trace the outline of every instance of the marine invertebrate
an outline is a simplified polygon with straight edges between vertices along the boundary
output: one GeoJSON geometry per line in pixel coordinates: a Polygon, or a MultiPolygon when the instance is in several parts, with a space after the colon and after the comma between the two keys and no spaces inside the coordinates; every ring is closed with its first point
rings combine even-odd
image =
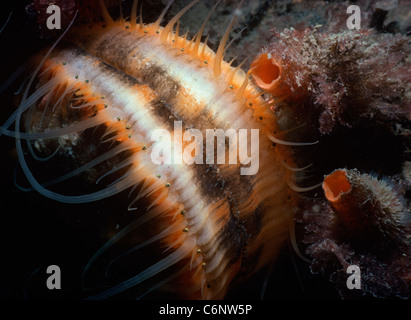
{"type": "Polygon", "coordinates": [[[319,200],[309,203],[305,203],[301,218],[304,222],[307,233],[303,239],[308,246],[306,251],[313,259],[310,269],[315,273],[326,273],[330,275],[330,279],[334,282],[342,297],[351,298],[367,295],[384,298],[397,296],[403,298],[409,297],[410,277],[410,241],[409,237],[411,225],[409,211],[403,197],[403,191],[387,179],[378,179],[368,174],[361,174],[356,170],[339,169],[326,176],[323,185],[327,202],[319,200]],[[345,285],[346,277],[345,272],[349,265],[358,265],[361,271],[361,290],[349,290],[345,285]]]}
{"type": "MultiPolygon", "coordinates": [[[[35,58],[36,68],[23,91],[19,107],[1,128],[1,133],[16,138],[16,151],[24,174],[34,189],[46,197],[69,204],[84,203],[101,200],[127,190],[132,198],[123,208],[136,213],[137,217],[96,252],[84,269],[84,277],[103,255],[127,237],[134,238],[138,245],[129,244],[123,255],[112,260],[106,269],[111,272],[120,259],[140,250],[150,254],[134,268],[139,270],[128,279],[124,276],[109,289],[96,293],[92,298],[108,298],[151,280],[148,290],[167,285],[184,298],[223,298],[234,279],[248,276],[275,258],[287,238],[296,190],[291,157],[286,167],[283,161],[289,158],[287,142],[275,139],[280,145],[274,148],[271,141],[278,120],[258,91],[249,81],[249,74],[223,60],[231,28],[235,24],[236,14],[231,20],[216,53],[200,40],[207,18],[194,39],[179,35],[178,19],[199,1],[193,1],[168,22],[164,28],[160,26],[168,5],[153,24],[143,24],[142,16],[137,20],[137,1],[133,1],[130,19],[112,19],[102,1],[101,6],[104,22],[75,26],[62,41],[35,58]],[[178,132],[173,130],[175,122],[180,120],[188,133],[190,128],[204,131],[215,128],[259,130],[259,151],[251,150],[250,159],[261,159],[258,174],[242,176],[240,164],[172,165],[153,163],[151,153],[155,145],[150,139],[153,129],[166,128],[175,136],[178,132]],[[38,179],[24,152],[24,140],[33,159],[41,162],[54,156],[69,159],[64,165],[72,169],[57,177],[38,179]],[[85,180],[103,187],[85,194],[59,191],[52,186],[80,174],[86,176],[85,180]]],[[[192,141],[185,140],[184,147],[192,141]]]]}
{"type": "Polygon", "coordinates": [[[410,147],[409,130],[411,109],[410,92],[410,57],[411,49],[409,39],[401,34],[381,34],[372,29],[333,31],[334,26],[319,26],[274,31],[273,42],[262,50],[252,63],[252,74],[255,83],[267,93],[274,103],[273,109],[279,114],[288,114],[298,129],[287,133],[287,139],[299,139],[303,137],[320,142],[309,151],[293,149],[293,156],[300,168],[312,163],[309,173],[301,173],[314,183],[325,176],[323,184],[324,194],[312,193],[310,197],[302,197],[296,215],[305,231],[302,251],[312,258],[311,271],[329,275],[343,298],[365,295],[380,297],[398,296],[403,298],[409,296],[409,249],[409,208],[406,192],[410,190],[410,184],[403,172],[403,166],[409,158],[408,152],[410,147]],[[358,292],[347,290],[345,269],[351,264],[360,265],[365,286],[358,292]],[[378,179],[363,172],[377,172],[385,179],[378,179]]]}
{"type": "MultiPolygon", "coordinates": [[[[286,80],[284,90],[257,97],[261,92],[255,92],[255,100],[248,101],[248,111],[253,111],[255,120],[265,122],[270,118],[269,105],[275,112],[275,125],[267,131],[278,159],[284,158],[288,162],[281,162],[287,175],[297,180],[300,175],[307,181],[307,186],[316,184],[336,168],[357,168],[362,172],[377,172],[398,182],[406,191],[393,194],[402,198],[409,196],[409,184],[405,183],[407,158],[407,86],[394,80],[400,78],[406,79],[408,47],[404,36],[380,35],[369,30],[363,33],[343,32],[329,29],[329,25],[338,20],[345,31],[345,8],[340,1],[312,5],[313,2],[290,2],[285,9],[289,14],[276,11],[269,1],[253,1],[244,3],[238,30],[247,29],[231,43],[230,50],[223,53],[227,61],[235,54],[240,62],[247,56],[255,54],[255,50],[266,45],[273,33],[267,31],[273,26],[279,29],[304,21],[308,23],[323,23],[328,12],[317,9],[331,7],[340,8],[340,12],[331,11],[332,17],[323,28],[317,27],[303,31],[286,30],[273,42],[288,42],[280,58],[301,57],[295,61],[305,63],[287,64],[278,58],[277,65],[284,76],[268,74],[269,79],[286,80]],[[362,113],[347,102],[347,97],[354,94],[353,101],[362,101],[358,96],[362,90],[349,91],[341,102],[336,101],[334,89],[362,83],[362,77],[371,74],[356,71],[355,65],[359,62],[351,55],[365,56],[365,61],[370,61],[369,48],[377,49],[380,43],[380,50],[374,50],[375,64],[370,64],[373,68],[380,65],[379,71],[388,77],[382,79],[388,84],[381,92],[387,92],[394,88],[404,90],[404,94],[390,94],[386,101],[378,94],[379,79],[371,77],[374,95],[365,100],[364,110],[372,110],[370,114],[362,113]],[[365,46],[327,56],[327,50],[335,46],[333,39],[337,42],[341,41],[344,47],[353,35],[361,37],[353,42],[365,41],[365,46]],[[304,75],[304,70],[316,68],[320,66],[320,80],[304,78],[305,87],[297,85],[299,78],[293,78],[294,72],[304,75]],[[396,114],[381,115],[379,108],[368,108],[374,101],[376,107],[382,100],[395,110],[398,105],[405,102],[396,114]],[[392,48],[393,58],[401,57],[392,74],[383,73],[387,61],[392,61],[385,48],[392,48]],[[336,67],[343,64],[345,58],[355,70],[341,68],[345,78],[343,84],[336,76],[336,67]],[[309,144],[302,148],[290,149],[294,145],[303,145],[292,141],[320,141],[315,146],[309,144]],[[314,92],[303,88],[321,84],[330,90],[318,89],[314,92]],[[300,42],[283,35],[292,35],[294,31],[298,35],[305,34],[300,42]],[[328,109],[337,116],[329,118],[319,116],[328,109]],[[314,102],[319,93],[323,95],[322,103],[314,102]],[[313,37],[324,41],[316,41],[319,47],[309,42],[313,37]],[[397,50],[392,44],[403,41],[397,50]],[[354,74],[359,75],[352,83],[350,77],[354,74]],[[336,109],[341,110],[341,120],[338,116],[336,109]],[[253,5],[258,11],[258,15],[251,9],[253,5]],[[321,51],[324,55],[309,55],[321,51]],[[331,74],[329,83],[327,78],[321,76],[331,74]],[[387,46],[386,41],[393,39],[392,43],[387,46]],[[286,83],[291,83],[294,94],[290,94],[292,88],[286,83]],[[373,42],[369,35],[375,40],[375,46],[371,46],[373,42]],[[336,106],[335,111],[328,101],[336,106]],[[288,48],[298,51],[291,53],[288,48]],[[305,49],[300,52],[301,44],[305,49]]],[[[16,201],[8,197],[15,194],[11,189],[1,195],[8,201],[2,201],[5,220],[4,224],[12,227],[4,230],[5,256],[20,263],[6,264],[6,275],[14,275],[24,268],[16,265],[24,265],[29,273],[11,277],[15,281],[23,281],[29,297],[44,286],[40,264],[55,263],[62,267],[64,280],[63,292],[43,292],[45,297],[87,297],[115,285],[144,271],[172,252],[174,248],[161,252],[179,238],[172,239],[175,231],[181,229],[179,234],[189,235],[193,228],[185,226],[178,213],[173,220],[165,216],[148,221],[132,230],[133,223],[153,203],[152,209],[163,200],[161,193],[143,197],[138,201],[133,202],[143,184],[134,187],[128,199],[128,192],[121,192],[115,196],[92,203],[61,205],[32,193],[18,194],[16,201]],[[86,289],[97,284],[105,287],[79,293],[73,290],[82,275],[86,289]],[[14,242],[10,247],[17,251],[7,250],[10,239],[20,239],[25,243],[14,242]],[[92,258],[89,264],[89,259],[105,241],[110,241],[92,258]],[[38,214],[31,213],[37,202],[42,212],[38,214]],[[131,203],[130,211],[120,209],[131,203]],[[17,211],[18,204],[26,209],[17,211]],[[130,223],[130,227],[120,231],[130,223]],[[69,291],[66,284],[71,286],[69,291]]],[[[25,133],[20,135],[26,160],[31,171],[44,189],[65,195],[88,194],[104,189],[128,172],[127,161],[133,153],[152,151],[152,145],[144,143],[133,145],[126,142],[135,137],[135,127],[121,114],[115,120],[84,132],[62,135],[55,139],[44,139],[43,133],[54,134],[48,129],[69,125],[61,134],[75,130],[70,125],[89,116],[93,117],[95,113],[103,115],[106,103],[108,110],[112,107],[111,98],[100,92],[85,96],[74,96],[73,100],[62,99],[52,116],[51,107],[59,100],[60,94],[56,89],[47,99],[22,114],[22,130],[36,130],[37,136],[25,133]],[[101,99],[106,101],[91,109],[79,108],[76,115],[71,108],[66,108],[68,112],[63,112],[65,103],[78,107],[101,99]],[[78,170],[79,178],[69,171],[78,170]],[[119,130],[110,132],[106,125],[119,130]],[[132,148],[122,151],[122,146],[132,148]]],[[[404,287],[407,269],[407,258],[396,259],[402,251],[397,251],[382,258],[379,252],[358,251],[359,247],[344,237],[336,239],[335,228],[329,228],[328,221],[335,221],[338,217],[319,188],[298,201],[300,208],[294,206],[297,202],[294,192],[290,190],[289,206],[306,228],[306,243],[312,250],[303,252],[314,259],[311,268],[315,273],[327,272],[343,296],[347,297],[345,267],[350,263],[358,263],[361,269],[366,290],[359,293],[370,293],[383,298],[391,294],[405,296],[408,289],[404,287]],[[390,264],[391,257],[395,257],[396,264],[390,264]],[[391,289],[385,284],[378,285],[379,280],[390,285],[391,289]]],[[[192,274],[186,262],[198,262],[187,257],[123,293],[127,296],[158,296],[158,289],[167,290],[180,293],[185,297],[200,297],[201,292],[189,293],[190,289],[196,290],[196,280],[186,281],[192,274]]],[[[227,24],[229,10],[224,10],[224,5],[233,6],[232,1],[224,1],[215,9],[216,13],[212,14],[199,46],[200,50],[207,35],[209,46],[216,52],[222,35],[216,30],[227,24]]],[[[70,40],[64,37],[46,63],[56,72],[55,76],[63,80],[66,69],[73,70],[72,62],[60,61],[62,69],[52,67],[53,63],[66,48],[71,48],[70,40]]],[[[79,11],[75,24],[81,19],[100,23],[94,25],[106,30],[112,29],[106,24],[105,29],[98,18],[100,10],[87,8],[80,3],[98,5],[98,1],[77,1],[79,11]]],[[[215,3],[203,2],[193,8],[182,18],[179,29],[197,30],[200,19],[191,16],[205,8],[210,9],[215,3]]],[[[11,53],[11,61],[21,61],[22,52],[37,51],[41,43],[29,34],[16,44],[27,43],[26,48],[15,47],[3,53],[11,53]]],[[[143,21],[155,21],[163,8],[161,1],[143,1],[143,21]]],[[[289,286],[289,277],[296,278],[293,271],[287,277],[273,277],[275,285],[267,287],[279,291],[278,296],[283,298],[289,286]],[[280,278],[286,278],[284,287],[277,287],[280,278]]],[[[75,73],[69,83],[85,89],[95,86],[91,78],[75,73]]],[[[167,21],[188,3],[175,1],[163,18],[167,21]]],[[[204,175],[204,179],[194,182],[214,190],[227,187],[227,183],[220,179],[222,183],[212,188],[213,182],[204,175]]],[[[8,43],[11,37],[9,31],[21,30],[12,21],[1,35],[8,43]]],[[[116,16],[118,1],[104,1],[111,16],[116,16]],[[110,3],[116,4],[110,8],[110,3]]],[[[222,81],[227,93],[237,91],[238,86],[222,81]]],[[[249,272],[245,270],[238,273],[231,283],[238,279],[247,277],[258,268],[249,272]]],[[[133,5],[132,1],[123,1],[123,14],[129,13],[133,5]]],[[[174,190],[175,184],[166,179],[163,186],[167,193],[174,190]]],[[[20,171],[16,169],[16,181],[25,188],[30,189],[21,177],[20,171]]],[[[179,54],[187,54],[197,41],[196,37],[183,51],[179,48],[179,54]]],[[[72,38],[86,29],[79,26],[70,32],[72,38]]],[[[45,69],[45,73],[33,82],[47,81],[49,75],[45,69]]],[[[253,295],[249,290],[233,290],[235,294],[244,291],[242,298],[253,295]]],[[[2,76],[8,76],[9,63],[3,63],[2,76]]],[[[153,182],[168,177],[156,171],[153,182]]],[[[2,96],[5,107],[12,104],[6,102],[11,95],[2,96]]],[[[212,288],[213,284],[204,283],[204,292],[212,288]]],[[[1,139],[0,143],[8,146],[11,139],[1,139]]],[[[251,278],[252,285],[259,287],[261,282],[251,278]]],[[[214,70],[212,62],[205,60],[204,64],[214,70]]],[[[201,249],[192,256],[195,260],[202,254],[201,249]]],[[[302,190],[289,181],[290,186],[295,190],[302,190]]],[[[247,245],[240,256],[247,257],[247,245]]],[[[126,17],[124,28],[131,31],[126,17]]],[[[241,63],[241,68],[247,68],[248,60],[241,63]]],[[[230,232],[235,231],[238,224],[234,222],[230,232]]],[[[272,61],[268,59],[269,52],[265,51],[266,63],[272,61]]],[[[117,288],[116,297],[121,296],[121,289],[117,288]]],[[[285,199],[285,194],[279,194],[279,200],[285,199]]],[[[261,221],[261,226],[268,225],[268,221],[261,221]]],[[[18,285],[14,282],[8,286],[14,288],[18,285]]],[[[258,220],[248,219],[249,225],[258,220]]],[[[208,13],[201,12],[201,18],[205,17],[208,13]]],[[[9,167],[10,172],[14,167],[14,161],[9,167]]],[[[254,86],[247,84],[247,91],[254,86]]],[[[300,249],[307,249],[300,242],[300,249]]],[[[275,65],[271,63],[271,69],[276,70],[275,65]]],[[[306,291],[305,296],[314,297],[306,291]]],[[[190,39],[191,32],[184,39],[190,39]]],[[[10,173],[5,179],[12,179],[10,173]]],[[[288,177],[283,176],[282,184],[288,177]]],[[[40,26],[31,29],[41,30],[40,26]]],[[[254,76],[259,72],[253,69],[254,76]]],[[[15,110],[3,113],[8,115],[15,110]]],[[[43,1],[32,1],[37,4],[43,1]]],[[[8,132],[11,136],[17,133],[8,132]]],[[[306,287],[305,278],[302,283],[306,287]]],[[[231,66],[236,65],[235,59],[231,66]]],[[[20,84],[14,89],[19,90],[20,84]]]]}
{"type": "Polygon", "coordinates": [[[355,243],[356,241],[367,242],[367,250],[374,249],[382,250],[382,247],[389,246],[406,241],[403,228],[409,223],[409,218],[407,209],[401,198],[387,182],[378,180],[370,175],[362,174],[355,170],[336,170],[324,178],[323,187],[326,198],[338,216],[338,221],[334,222],[341,228],[346,229],[343,233],[345,238],[350,238],[350,241],[355,243]]]}
{"type": "Polygon", "coordinates": [[[379,117],[383,121],[408,117],[411,111],[409,98],[404,92],[408,91],[409,76],[409,63],[406,58],[410,51],[408,39],[403,35],[377,34],[370,30],[346,31],[334,34],[320,31],[320,27],[301,30],[289,29],[274,33],[275,41],[261,52],[252,65],[256,67],[252,73],[258,85],[278,98],[287,98],[288,104],[295,112],[297,116],[306,119],[311,117],[310,122],[316,123],[321,134],[329,134],[339,125],[351,127],[364,118],[379,117]],[[270,73],[266,71],[267,66],[271,69],[270,73]],[[385,61],[383,68],[380,64],[385,61]]]}

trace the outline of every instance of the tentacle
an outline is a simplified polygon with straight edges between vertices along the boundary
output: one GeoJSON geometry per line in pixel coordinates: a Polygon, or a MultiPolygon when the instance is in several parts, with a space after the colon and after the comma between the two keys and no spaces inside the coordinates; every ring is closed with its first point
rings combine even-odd
{"type": "Polygon", "coordinates": [[[37,155],[36,155],[31,143],[31,140],[27,140],[27,145],[30,152],[30,153],[34,159],[38,161],[43,162],[47,161],[51,159],[57,154],[60,149],[60,145],[58,146],[57,147],[52,153],[45,157],[41,157],[37,155]]]}
{"type": "Polygon", "coordinates": [[[281,140],[277,138],[276,138],[270,134],[267,134],[268,139],[269,139],[273,142],[277,143],[281,145],[294,146],[308,146],[317,144],[320,141],[310,142],[292,142],[281,140]]]}
{"type": "Polygon", "coordinates": [[[173,0],[170,0],[167,5],[163,10],[158,18],[152,25],[150,28],[152,31],[156,31],[159,27],[166,13],[170,7],[173,2],[173,0]]]}
{"type": "Polygon", "coordinates": [[[95,166],[100,163],[109,159],[120,153],[131,149],[132,148],[121,144],[109,151],[96,158],[84,165],[62,176],[52,180],[46,182],[41,185],[45,187],[56,184],[69,179],[95,166]]]}
{"type": "Polygon", "coordinates": [[[174,224],[170,226],[158,234],[145,241],[144,241],[137,245],[118,256],[109,262],[105,270],[106,278],[108,274],[108,271],[112,265],[113,264],[120,259],[129,254],[147,246],[148,245],[158,240],[160,240],[164,238],[169,236],[177,231],[182,229],[182,225],[178,223],[174,223],[174,224]]]}
{"type": "Polygon", "coordinates": [[[33,188],[25,188],[18,184],[17,179],[17,169],[19,168],[19,164],[17,163],[14,170],[13,175],[13,183],[16,187],[18,189],[24,192],[30,192],[34,190],[33,188]]]}
{"type": "Polygon", "coordinates": [[[78,195],[72,196],[60,194],[47,189],[38,183],[31,173],[24,159],[23,151],[20,149],[17,150],[23,172],[25,173],[26,177],[31,184],[35,190],[44,196],[57,201],[65,203],[84,203],[97,201],[105,198],[110,197],[123,191],[133,186],[136,182],[134,177],[130,177],[123,180],[111,186],[99,191],[93,193],[82,195],[78,195]]]}
{"type": "Polygon", "coordinates": [[[82,104],[78,106],[71,106],[72,109],[80,109],[88,107],[91,107],[100,104],[104,104],[105,102],[105,100],[103,99],[97,99],[86,103],[82,104]]]}
{"type": "MultiPolygon", "coordinates": [[[[23,75],[26,69],[27,68],[23,65],[21,65],[17,70],[13,72],[13,74],[9,76],[7,80],[0,86],[0,95],[11,85],[15,82],[14,81],[23,75]]],[[[21,91],[25,84],[27,80],[28,79],[24,79],[18,90],[13,94],[17,95],[20,94],[21,91]]]]}
{"type": "MultiPolygon", "coordinates": [[[[60,96],[60,97],[56,102],[53,107],[53,112],[54,112],[57,105],[61,104],[61,102],[69,93],[73,94],[74,93],[73,90],[77,85],[77,82],[66,87],[64,91],[60,96]]],[[[73,105],[72,108],[75,108],[73,105]]],[[[98,103],[102,103],[104,102],[100,102],[98,103]]]]}
{"type": "Polygon", "coordinates": [[[169,209],[162,207],[156,207],[156,208],[147,212],[123,229],[103,245],[90,259],[84,269],[82,273],[82,286],[84,290],[90,290],[93,288],[85,288],[84,283],[85,276],[88,271],[95,261],[105,252],[115,244],[131,232],[140,226],[153,219],[165,213],[169,209]]]}
{"type": "MultiPolygon", "coordinates": [[[[108,185],[107,188],[108,188],[117,184],[126,179],[131,175],[133,174],[138,175],[139,171],[143,168],[141,167],[136,168],[130,169],[120,177],[108,185]]],[[[133,160],[131,158],[130,165],[133,164],[133,160]]],[[[139,183],[140,181],[141,180],[137,180],[136,183],[139,183]]]]}
{"type": "Polygon", "coordinates": [[[197,37],[194,45],[193,52],[194,56],[198,56],[198,52],[201,41],[201,36],[202,38],[203,33],[208,22],[218,5],[220,4],[221,0],[219,0],[213,7],[205,19],[198,32],[198,36],[197,37]]]}
{"type": "Polygon", "coordinates": [[[321,183],[317,184],[313,186],[307,187],[300,187],[296,186],[293,182],[289,181],[287,181],[287,185],[293,190],[300,193],[301,192],[307,192],[315,189],[321,186],[323,184],[321,183]]]}
{"type": "Polygon", "coordinates": [[[249,82],[249,78],[250,76],[251,70],[249,70],[246,75],[244,79],[243,83],[239,89],[237,91],[237,97],[239,98],[243,97],[245,91],[249,82]]]}
{"type": "Polygon", "coordinates": [[[307,124],[305,123],[302,124],[297,126],[290,129],[284,130],[280,132],[275,133],[278,135],[285,134],[296,130],[305,126],[307,124]]]}
{"type": "Polygon", "coordinates": [[[107,9],[105,5],[103,0],[100,0],[99,2],[100,4],[101,12],[103,16],[104,21],[109,25],[113,25],[114,23],[114,21],[107,10],[107,9]]]}
{"type": "MultiPolygon", "coordinates": [[[[20,125],[22,110],[20,106],[17,110],[15,123],[16,133],[16,147],[17,153],[21,167],[28,180],[35,190],[41,194],[57,201],[68,203],[82,203],[96,201],[116,194],[130,187],[135,184],[135,177],[129,177],[103,190],[95,192],[90,194],[74,196],[69,196],[56,193],[49,190],[40,185],[34,177],[29,169],[25,159],[21,144],[20,136],[24,133],[20,133],[20,125]]],[[[66,30],[51,47],[34,73],[27,86],[23,95],[21,105],[27,105],[27,96],[30,88],[38,72],[52,51],[60,40],[61,40],[72,25],[77,15],[77,12],[76,14],[66,30]]],[[[99,115],[96,116],[88,120],[98,119],[99,115]]],[[[32,140],[33,136],[28,135],[32,140]]],[[[79,124],[83,125],[83,122],[79,124]]],[[[64,130],[64,128],[58,130],[64,130]]]]}
{"type": "Polygon", "coordinates": [[[226,30],[220,43],[215,56],[214,67],[214,74],[217,78],[221,73],[221,65],[223,58],[224,53],[225,51],[225,47],[232,29],[236,21],[237,15],[238,10],[240,9],[244,1],[245,0],[242,0],[239,5],[235,11],[233,16],[226,30]]]}
{"type": "MultiPolygon", "coordinates": [[[[175,24],[190,8],[196,4],[199,0],[194,0],[174,16],[170,21],[164,28],[161,34],[160,39],[164,44],[167,40],[170,32],[173,28],[175,24]]],[[[167,7],[166,7],[165,11],[166,11],[171,3],[171,1],[167,7]]],[[[157,28],[161,21],[161,19],[158,23],[157,28]]],[[[164,17],[160,16],[162,20],[162,18],[164,17]]]]}
{"type": "MultiPolygon", "coordinates": [[[[164,178],[158,179],[160,180],[153,182],[155,183],[149,182],[152,183],[148,186],[146,188],[144,184],[137,196],[138,199],[148,196],[158,188],[162,186],[164,186],[165,183],[164,178]]],[[[147,181],[148,183],[148,180],[147,181]]]]}
{"type": "Polygon", "coordinates": [[[123,14],[122,5],[122,1],[119,1],[119,20],[122,25],[123,23],[124,25],[125,21],[123,14]]]}
{"type": "Polygon", "coordinates": [[[25,132],[13,131],[4,129],[4,127],[0,127],[0,133],[18,139],[27,139],[31,140],[40,139],[51,139],[61,137],[61,136],[76,133],[98,125],[100,125],[106,122],[106,117],[101,114],[97,114],[97,115],[82,121],[63,128],[52,129],[44,132],[25,132]]]}
{"type": "Polygon", "coordinates": [[[107,290],[95,295],[88,298],[87,300],[94,300],[105,299],[122,292],[152,277],[175,264],[181,260],[186,256],[194,249],[195,245],[195,241],[191,239],[187,239],[182,245],[168,256],[135,276],[107,290]]]}
{"type": "Polygon", "coordinates": [[[4,30],[8,23],[11,17],[13,12],[11,11],[5,23],[1,29],[0,30],[0,34],[1,34],[3,30],[4,30]]]}
{"type": "Polygon", "coordinates": [[[152,292],[162,287],[173,280],[181,275],[185,272],[185,269],[184,268],[174,273],[164,279],[165,280],[160,281],[151,287],[142,294],[136,298],[136,300],[140,300],[147,295],[152,292]]]}
{"type": "Polygon", "coordinates": [[[141,29],[143,29],[144,25],[142,15],[143,17],[142,11],[143,3],[141,3],[140,8],[139,23],[140,30],[141,29]]]}
{"type": "Polygon", "coordinates": [[[234,36],[230,42],[225,47],[223,55],[225,55],[228,49],[233,43],[236,40],[240,37],[242,32],[246,29],[248,28],[246,27],[245,27],[242,29],[236,34],[234,36]]]}
{"type": "Polygon", "coordinates": [[[209,36],[208,34],[203,44],[200,56],[203,57],[204,57],[205,53],[205,50],[207,46],[207,43],[209,36]]]}
{"type": "Polygon", "coordinates": [[[137,12],[138,0],[134,0],[133,3],[131,11],[131,19],[130,17],[131,28],[134,29],[136,28],[137,20],[137,12]]]}
{"type": "MultiPolygon", "coordinates": [[[[231,83],[233,82],[234,78],[234,77],[236,73],[248,59],[249,57],[248,55],[231,73],[228,79],[228,82],[231,83]]],[[[235,58],[235,57],[230,61],[229,65],[231,65],[235,58]]]]}
{"type": "MultiPolygon", "coordinates": [[[[22,114],[32,105],[48,92],[52,90],[59,82],[55,79],[51,79],[41,87],[34,92],[29,98],[26,98],[28,93],[28,87],[31,87],[32,81],[30,81],[25,90],[26,91],[20,105],[9,118],[0,128],[0,137],[2,134],[6,134],[7,130],[12,124],[16,122],[17,115],[18,113],[22,114]]],[[[15,137],[15,134],[10,136],[15,137]]]]}
{"type": "MultiPolygon", "coordinates": [[[[136,161],[132,158],[134,157],[130,157],[117,165],[116,165],[110,170],[102,175],[96,180],[96,184],[100,183],[101,180],[110,175],[134,163],[136,161]]],[[[98,158],[94,159],[97,160],[98,158]]],[[[123,151],[125,151],[124,149],[123,151]]],[[[121,150],[120,152],[122,152],[121,150]]]]}
{"type": "MultiPolygon", "coordinates": [[[[32,146],[31,140],[27,139],[27,145],[30,153],[32,157],[38,161],[46,161],[52,158],[58,152],[59,148],[59,145],[56,149],[52,154],[46,157],[41,157],[37,156],[32,146]]],[[[26,118],[25,124],[26,128],[29,128],[30,127],[30,123],[32,119],[32,115],[33,115],[35,109],[35,105],[33,105],[29,108],[29,112],[27,117],[26,118]]]]}
{"type": "Polygon", "coordinates": [[[295,227],[295,223],[294,219],[292,219],[290,220],[289,231],[289,236],[292,247],[297,255],[299,257],[304,261],[310,263],[312,262],[302,254],[298,247],[297,241],[296,240],[295,227]]]}
{"type": "Polygon", "coordinates": [[[260,299],[263,300],[264,300],[264,298],[267,286],[275,264],[275,260],[272,260],[269,265],[267,269],[266,275],[265,275],[263,283],[261,288],[260,299]]]}
{"type": "Polygon", "coordinates": [[[167,190],[163,190],[163,191],[159,196],[158,195],[156,199],[154,199],[148,208],[149,211],[152,207],[156,207],[155,206],[166,198],[168,197],[168,192],[167,190]]]}
{"type": "Polygon", "coordinates": [[[300,172],[305,170],[312,166],[314,164],[310,164],[302,168],[294,168],[288,165],[286,162],[282,161],[281,164],[286,168],[291,171],[296,172],[300,172]]]}

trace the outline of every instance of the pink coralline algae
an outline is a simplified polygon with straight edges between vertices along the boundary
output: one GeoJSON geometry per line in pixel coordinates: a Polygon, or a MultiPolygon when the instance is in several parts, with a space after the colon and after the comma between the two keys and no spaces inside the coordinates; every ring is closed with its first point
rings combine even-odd
{"type": "MultiPolygon", "coordinates": [[[[406,117],[410,121],[411,107],[409,92],[411,79],[409,58],[411,50],[408,37],[402,35],[378,34],[370,30],[350,30],[338,33],[320,32],[321,26],[302,30],[286,29],[281,32],[274,31],[275,40],[261,52],[254,62],[254,67],[263,62],[268,65],[267,59],[271,62],[271,69],[282,70],[272,75],[276,81],[275,87],[268,91],[293,109],[297,116],[309,117],[318,127],[320,133],[329,134],[338,125],[351,127],[361,118],[376,119],[384,121],[406,117]]],[[[265,90],[264,84],[270,85],[260,78],[258,72],[253,72],[254,80],[265,90]]],[[[266,76],[267,82],[272,82],[271,78],[266,76]]]]}

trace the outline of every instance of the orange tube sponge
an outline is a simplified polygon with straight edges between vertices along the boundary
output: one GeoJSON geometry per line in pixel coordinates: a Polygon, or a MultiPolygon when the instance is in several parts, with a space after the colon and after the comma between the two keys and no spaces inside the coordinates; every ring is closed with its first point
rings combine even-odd
{"type": "Polygon", "coordinates": [[[280,96],[285,94],[289,92],[289,86],[285,84],[282,80],[282,68],[280,64],[267,53],[263,53],[255,59],[252,63],[251,68],[252,72],[252,76],[257,85],[264,90],[276,96],[280,96]]]}
{"type": "Polygon", "coordinates": [[[300,91],[294,83],[294,78],[289,74],[295,72],[296,66],[289,61],[285,61],[280,57],[271,53],[262,53],[253,61],[250,68],[252,77],[257,85],[258,86],[265,91],[271,94],[276,98],[286,98],[293,94],[296,98],[300,96],[300,91]]]}
{"type": "MultiPolygon", "coordinates": [[[[408,219],[405,205],[402,203],[401,198],[387,181],[377,179],[367,174],[362,174],[356,170],[339,169],[326,176],[323,184],[323,188],[326,198],[334,210],[337,214],[337,224],[343,223],[344,229],[344,234],[363,243],[378,240],[382,240],[383,243],[392,243],[392,241],[401,239],[403,235],[403,227],[408,219]]],[[[375,242],[381,244],[381,241],[375,242]]]]}

